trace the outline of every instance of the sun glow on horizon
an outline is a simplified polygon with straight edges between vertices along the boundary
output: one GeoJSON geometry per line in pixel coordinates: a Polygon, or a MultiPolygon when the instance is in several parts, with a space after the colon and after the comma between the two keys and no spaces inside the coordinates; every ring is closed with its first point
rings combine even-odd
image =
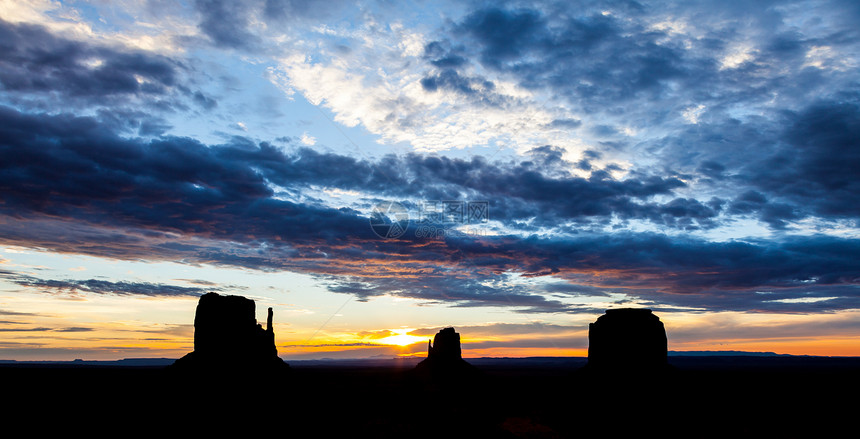
{"type": "Polygon", "coordinates": [[[414,329],[412,328],[403,328],[390,331],[395,334],[377,340],[377,342],[381,344],[401,346],[406,346],[421,342],[425,342],[427,338],[420,336],[409,335],[408,333],[414,329]]]}

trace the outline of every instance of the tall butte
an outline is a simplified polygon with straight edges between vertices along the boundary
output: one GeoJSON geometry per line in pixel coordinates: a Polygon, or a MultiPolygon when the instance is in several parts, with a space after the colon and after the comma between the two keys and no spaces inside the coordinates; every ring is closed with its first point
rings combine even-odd
{"type": "Polygon", "coordinates": [[[461,353],[460,336],[453,327],[448,327],[439,331],[434,337],[433,342],[428,344],[428,356],[416,366],[415,371],[424,374],[451,376],[456,375],[473,373],[476,371],[473,366],[464,360],[461,353]]]}
{"type": "Polygon", "coordinates": [[[255,301],[241,296],[229,295],[224,296],[211,292],[200,297],[196,310],[194,321],[194,351],[177,360],[173,365],[175,369],[186,370],[277,370],[289,367],[277,354],[272,324],[273,314],[272,308],[268,308],[267,325],[265,329],[255,320],[255,301]]]}

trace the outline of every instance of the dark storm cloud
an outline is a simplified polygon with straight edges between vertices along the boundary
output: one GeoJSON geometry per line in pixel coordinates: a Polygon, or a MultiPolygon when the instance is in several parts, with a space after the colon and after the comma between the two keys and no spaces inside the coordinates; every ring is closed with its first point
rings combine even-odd
{"type": "Polygon", "coordinates": [[[787,228],[793,222],[813,218],[820,222],[844,220],[855,223],[860,219],[860,175],[856,171],[860,166],[860,101],[857,96],[846,95],[842,100],[818,100],[796,111],[786,111],[776,120],[756,118],[743,122],[736,120],[703,124],[664,141],[661,153],[672,158],[676,171],[690,175],[697,187],[725,194],[725,199],[720,200],[727,218],[754,217],[776,230],[787,228]],[[687,146],[691,144],[699,146],[693,150],[687,146]]]}
{"type": "Polygon", "coordinates": [[[116,95],[163,94],[169,88],[177,84],[177,65],[171,60],[155,55],[114,50],[106,47],[97,47],[55,36],[38,26],[20,24],[16,25],[0,20],[0,61],[3,67],[0,71],[0,80],[5,90],[32,92],[62,92],[71,97],[85,97],[96,98],[116,95]],[[136,77],[143,78],[147,81],[139,81],[136,77]]]}
{"type": "Polygon", "coordinates": [[[149,54],[121,51],[104,47],[96,47],[55,36],[38,26],[21,24],[16,25],[0,20],[0,62],[3,67],[0,71],[0,80],[5,90],[36,92],[60,91],[74,97],[82,96],[94,98],[122,94],[162,94],[177,83],[177,65],[168,59],[149,54]],[[147,80],[140,82],[136,76],[147,80]]]}
{"type": "Polygon", "coordinates": [[[324,186],[366,190],[394,198],[412,197],[427,200],[463,199],[467,193],[471,199],[489,200],[494,219],[512,226],[532,221],[531,227],[550,227],[570,221],[604,220],[614,216],[621,219],[641,219],[680,228],[697,228],[714,226],[713,219],[719,212],[719,204],[699,202],[691,199],[677,198],[662,204],[651,200],[658,195],[669,195],[686,185],[677,178],[635,174],[624,180],[614,180],[606,171],[595,169],[590,178],[573,176],[566,169],[573,165],[561,160],[561,150],[547,146],[532,150],[532,159],[516,163],[492,163],[480,157],[465,159],[411,154],[401,157],[388,156],[375,163],[329,153],[320,153],[304,147],[284,163],[270,163],[268,178],[276,184],[289,185],[297,181],[324,186]],[[339,173],[330,173],[330,169],[339,169],[339,173]]]}
{"type": "Polygon", "coordinates": [[[252,0],[248,1],[228,0],[194,0],[194,6],[200,17],[198,27],[211,41],[214,46],[221,48],[234,49],[253,52],[262,49],[263,41],[253,28],[254,22],[261,19],[267,26],[277,26],[303,19],[319,20],[330,16],[346,2],[339,0],[334,0],[321,3],[310,0],[252,0]]]}
{"type": "Polygon", "coordinates": [[[212,40],[215,46],[239,49],[247,49],[259,43],[259,39],[248,30],[252,15],[252,11],[247,2],[228,0],[195,0],[194,5],[201,17],[198,27],[212,40]]]}
{"type": "Polygon", "coordinates": [[[860,106],[855,102],[822,102],[814,104],[797,113],[788,116],[788,126],[781,138],[785,145],[762,162],[762,166],[746,170],[750,183],[766,193],[790,203],[783,216],[790,220],[799,211],[827,218],[845,218],[858,219],[860,213],[860,148],[860,106]]]}
{"type": "Polygon", "coordinates": [[[519,250],[524,254],[546,254],[545,258],[535,259],[540,265],[552,261],[558,270],[574,268],[587,273],[592,269],[599,272],[609,267],[618,271],[611,278],[619,286],[654,286],[668,292],[683,294],[712,289],[742,290],[766,285],[776,287],[798,287],[809,285],[853,284],[860,280],[857,272],[858,264],[850,255],[860,249],[860,244],[855,240],[830,237],[797,237],[784,241],[738,242],[709,242],[701,239],[673,237],[657,234],[642,234],[620,233],[607,237],[600,236],[566,240],[562,239],[528,240],[512,244],[519,247],[534,243],[534,248],[519,250]],[[623,272],[631,268],[629,277],[623,272]]]}
{"type": "Polygon", "coordinates": [[[217,102],[199,91],[193,91],[182,78],[188,69],[182,62],[149,52],[104,46],[65,38],[51,33],[41,26],[22,24],[13,24],[0,20],[0,91],[11,101],[26,107],[47,108],[59,104],[66,110],[76,105],[96,107],[105,119],[112,118],[115,126],[135,131],[143,135],[159,135],[170,127],[154,113],[188,108],[183,101],[189,100],[204,108],[213,108],[217,102]]]}
{"type": "MultiPolygon", "coordinates": [[[[472,58],[488,68],[513,75],[526,87],[545,88],[585,103],[589,109],[644,98],[653,103],[683,96],[706,102],[718,99],[722,104],[765,97],[776,90],[796,96],[811,96],[825,84],[820,79],[833,74],[814,69],[805,69],[806,55],[811,48],[824,45],[849,47],[858,43],[858,34],[854,26],[832,25],[827,32],[811,35],[785,24],[792,18],[778,8],[759,2],[731,5],[724,2],[670,3],[643,3],[634,9],[617,5],[555,4],[543,8],[491,7],[472,11],[448,32],[458,39],[457,50],[436,50],[436,60],[447,57],[472,58]],[[756,37],[756,59],[726,70],[721,61],[735,41],[756,37]],[[698,35],[677,40],[668,28],[652,25],[667,18],[684,19],[697,25],[698,35]]],[[[827,11],[826,19],[835,21],[839,19],[834,9],[827,11]]]]}
{"type": "Polygon", "coordinates": [[[730,310],[767,310],[780,312],[827,311],[860,307],[860,266],[853,255],[860,250],[860,244],[855,240],[830,237],[797,237],[783,241],[738,242],[710,242],[698,239],[673,238],[656,234],[619,234],[606,236],[586,236],[574,238],[519,239],[499,240],[484,246],[459,247],[471,261],[478,261],[488,254],[511,255],[510,259],[498,258],[491,263],[479,264],[482,268],[500,272],[506,270],[551,274],[556,278],[567,279],[571,284],[560,290],[557,284],[531,289],[547,297],[551,291],[580,291],[593,297],[599,292],[617,294],[652,302],[654,306],[674,306],[687,309],[730,310]]]}
{"type": "Polygon", "coordinates": [[[65,116],[31,116],[9,109],[0,109],[4,125],[0,130],[0,153],[4,157],[0,185],[6,196],[0,209],[12,215],[27,211],[50,215],[71,215],[99,223],[113,223],[197,233],[209,237],[247,239],[254,235],[294,240],[317,233],[326,226],[357,238],[370,238],[364,225],[349,211],[303,205],[276,198],[270,184],[299,190],[313,185],[371,192],[398,199],[462,199],[464,194],[492,202],[490,207],[499,213],[493,219],[512,224],[533,220],[537,226],[604,218],[643,219],[680,228],[708,225],[716,213],[715,208],[690,199],[677,198],[663,205],[649,200],[656,195],[668,195],[685,184],[676,178],[636,175],[621,182],[597,171],[589,179],[567,175],[548,177],[541,172],[550,163],[564,166],[552,149],[540,149],[535,155],[537,162],[528,161],[517,164],[494,164],[478,158],[468,160],[410,154],[404,157],[388,156],[375,163],[331,153],[320,153],[303,147],[290,154],[265,143],[257,145],[239,142],[209,147],[187,138],[166,138],[145,142],[120,138],[96,119],[65,116]]]}
{"type": "Polygon", "coordinates": [[[420,82],[424,89],[431,92],[441,88],[457,91],[469,95],[477,94],[481,89],[493,89],[494,83],[482,79],[468,78],[462,76],[454,70],[446,69],[435,75],[423,78],[420,82]]]}
{"type": "MultiPolygon", "coordinates": [[[[349,229],[351,216],[339,210],[320,207],[302,206],[272,198],[273,193],[255,166],[265,166],[268,159],[284,157],[268,145],[246,149],[246,144],[210,148],[188,138],[169,138],[147,142],[119,138],[94,119],[65,116],[27,116],[10,109],[0,109],[0,118],[5,122],[0,134],[0,153],[3,157],[1,188],[5,195],[0,210],[11,216],[39,213],[43,215],[80,218],[95,224],[131,226],[250,242],[257,235],[276,240],[313,236],[321,230],[349,229]]],[[[350,229],[365,231],[368,238],[372,233],[364,222],[350,229]]]]}
{"type": "MultiPolygon", "coordinates": [[[[430,196],[477,197],[493,201],[493,217],[511,225],[536,217],[537,223],[611,218],[645,219],[670,228],[682,229],[715,221],[716,212],[757,212],[770,203],[771,190],[744,193],[729,201],[702,202],[672,194],[686,185],[680,179],[633,173],[625,180],[614,180],[598,168],[590,178],[573,177],[563,171],[569,165],[553,147],[536,148],[530,160],[514,163],[491,163],[483,158],[466,159],[413,155],[369,161],[306,149],[284,150],[239,139],[223,145],[206,146],[192,139],[166,137],[148,141],[120,138],[96,118],[26,114],[4,107],[0,111],[0,182],[3,243],[124,259],[152,259],[237,266],[267,270],[296,270],[318,276],[331,290],[365,299],[388,294],[451,305],[509,307],[522,312],[573,312],[591,309],[568,301],[580,295],[637,298],[659,305],[720,310],[765,309],[786,312],[856,308],[860,245],[856,240],[831,237],[797,237],[780,240],[711,242],[701,239],[642,233],[474,237],[453,235],[437,239],[418,238],[415,223],[396,241],[375,236],[366,216],[356,211],[291,200],[311,188],[333,187],[366,192],[384,199],[426,199],[430,196]],[[527,279],[555,278],[556,283],[536,284],[511,278],[509,273],[520,273],[527,279]],[[667,197],[667,203],[653,201],[656,195],[667,197]]],[[[57,291],[72,290],[119,294],[198,295],[204,288],[119,282],[51,280],[15,275],[6,278],[19,285],[57,291]]],[[[731,169],[708,164],[709,168],[728,174],[731,169]]],[[[811,143],[832,137],[805,136],[811,143]]],[[[821,185],[837,184],[823,175],[821,185]]],[[[599,158],[593,151],[586,158],[599,158]]]]}
{"type": "MultiPolygon", "coordinates": [[[[618,5],[574,4],[566,7],[564,3],[506,7],[502,5],[473,10],[425,46],[425,58],[430,68],[422,83],[430,91],[442,86],[469,94],[492,94],[492,87],[475,88],[471,84],[492,84],[495,77],[510,79],[526,89],[548,91],[553,97],[564,100],[576,110],[591,114],[607,113],[617,115],[635,103],[651,109],[647,112],[633,111],[655,123],[667,117],[672,106],[656,107],[652,103],[677,98],[679,93],[695,96],[701,90],[700,100],[730,88],[715,87],[709,76],[718,70],[719,64],[714,58],[685,47],[680,43],[666,41],[667,34],[650,26],[648,13],[660,14],[661,8],[634,7],[628,8],[618,5]],[[466,73],[477,65],[488,77],[482,78],[466,73]],[[621,10],[621,15],[603,12],[621,10]]],[[[604,137],[616,134],[614,127],[607,126],[597,134],[604,137]]]]}
{"type": "Polygon", "coordinates": [[[445,40],[431,42],[425,50],[433,65],[454,68],[467,64],[466,60],[471,59],[492,70],[512,75],[526,88],[548,88],[569,98],[584,99],[590,104],[598,105],[642,97],[659,97],[668,80],[682,80],[688,77],[688,62],[677,48],[657,44],[660,34],[612,16],[602,15],[599,9],[589,8],[584,11],[552,17],[537,9],[492,7],[473,11],[449,31],[458,44],[446,44],[445,40]]]}
{"type": "MultiPolygon", "coordinates": [[[[532,151],[532,159],[508,166],[487,163],[479,160],[468,161],[434,157],[408,156],[406,168],[416,174],[418,181],[433,183],[431,187],[438,188],[448,186],[483,199],[489,200],[494,219],[515,227],[550,227],[559,226],[571,221],[576,223],[605,222],[612,218],[623,220],[639,219],[674,228],[689,229],[713,227],[720,208],[718,203],[703,203],[693,199],[677,198],[662,203],[654,201],[655,196],[672,196],[677,189],[683,188],[687,185],[676,177],[641,174],[633,171],[625,180],[615,180],[606,170],[593,168],[587,158],[577,164],[569,163],[561,159],[561,151],[551,147],[540,147],[532,151]],[[574,176],[567,171],[575,167],[586,167],[593,171],[589,178],[574,176]]],[[[586,157],[594,158],[596,153],[587,153],[586,157]]]]}

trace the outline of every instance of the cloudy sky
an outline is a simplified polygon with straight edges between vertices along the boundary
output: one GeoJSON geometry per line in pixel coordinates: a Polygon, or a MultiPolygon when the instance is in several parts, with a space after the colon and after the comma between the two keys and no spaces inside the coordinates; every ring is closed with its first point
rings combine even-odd
{"type": "Polygon", "coordinates": [[[193,314],[198,296],[209,291],[255,298],[259,321],[273,306],[278,351],[285,360],[422,354],[428,338],[445,325],[462,333],[464,356],[587,355],[587,325],[610,307],[650,307],[666,325],[670,350],[739,350],[822,355],[860,355],[860,4],[854,1],[541,2],[343,1],[93,1],[3,0],[0,11],[0,359],[103,359],[180,356],[192,350],[193,314]]]}

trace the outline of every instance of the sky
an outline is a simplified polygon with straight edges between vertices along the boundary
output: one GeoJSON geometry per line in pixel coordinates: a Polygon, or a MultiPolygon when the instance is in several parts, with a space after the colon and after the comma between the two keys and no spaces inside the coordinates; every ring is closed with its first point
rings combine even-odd
{"type": "Polygon", "coordinates": [[[860,3],[853,1],[678,1],[557,2],[216,0],[90,1],[0,0],[0,360],[177,358],[193,350],[193,317],[198,297],[210,291],[253,298],[261,323],[272,306],[277,350],[284,360],[424,356],[428,340],[442,327],[456,327],[465,357],[586,356],[588,325],[610,308],[649,307],[666,326],[670,351],[730,350],[840,356],[860,356],[860,3]]]}

